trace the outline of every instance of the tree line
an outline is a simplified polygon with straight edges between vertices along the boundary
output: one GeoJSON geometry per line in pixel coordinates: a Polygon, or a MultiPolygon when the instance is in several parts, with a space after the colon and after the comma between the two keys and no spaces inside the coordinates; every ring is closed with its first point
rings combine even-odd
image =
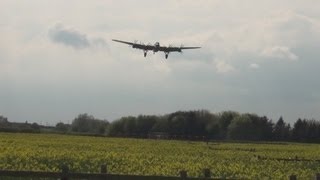
{"type": "MultiPolygon", "coordinates": [[[[71,124],[67,124],[60,122],[49,130],[53,132],[79,134],[97,135],[119,137],[127,137],[148,138],[157,137],[171,139],[215,140],[232,140],[265,141],[287,141],[310,142],[320,142],[320,122],[313,119],[299,119],[294,122],[292,126],[284,121],[281,117],[275,122],[265,116],[260,116],[250,113],[240,113],[233,111],[226,111],[218,113],[212,113],[206,110],[200,110],[196,111],[179,111],[161,116],[151,115],[127,116],[111,122],[98,119],[91,115],[85,114],[80,114],[74,118],[71,124]]],[[[0,116],[0,131],[2,131],[5,123],[9,127],[7,118],[0,116]]],[[[22,127],[34,128],[38,130],[45,128],[34,123],[29,125],[19,126],[22,127]]]]}
{"type": "Polygon", "coordinates": [[[43,126],[41,126],[36,123],[29,123],[26,121],[25,123],[9,122],[7,117],[0,115],[0,132],[13,132],[30,133],[40,133],[40,129],[43,128],[45,127],[43,126]]]}
{"type": "Polygon", "coordinates": [[[67,125],[62,123],[58,123],[56,128],[60,130],[82,133],[91,133],[119,137],[134,137],[147,138],[155,136],[173,139],[177,138],[182,139],[231,140],[267,141],[292,141],[315,142],[320,142],[320,122],[312,119],[299,119],[291,125],[286,123],[281,116],[275,123],[266,116],[260,116],[250,113],[240,113],[233,111],[226,111],[218,113],[214,113],[204,110],[196,111],[180,111],[161,116],[151,115],[144,115],[123,117],[110,123],[105,120],[99,120],[88,114],[81,114],[74,119],[71,125],[67,125]]]}

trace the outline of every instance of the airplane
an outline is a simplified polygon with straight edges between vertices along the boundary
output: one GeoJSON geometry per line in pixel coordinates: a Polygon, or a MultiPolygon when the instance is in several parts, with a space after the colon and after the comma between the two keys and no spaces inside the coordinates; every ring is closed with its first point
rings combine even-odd
{"type": "Polygon", "coordinates": [[[165,47],[167,46],[160,46],[160,44],[161,43],[157,42],[153,45],[150,44],[146,45],[145,45],[141,43],[139,44],[135,42],[134,43],[130,42],[128,42],[120,40],[112,39],[112,41],[113,41],[130,45],[132,48],[141,49],[144,51],[144,57],[146,57],[148,51],[153,51],[153,55],[154,54],[159,51],[163,51],[165,54],[165,58],[167,59],[170,52],[178,52],[182,53],[182,50],[187,49],[197,49],[202,47],[185,47],[181,45],[180,47],[175,47],[171,46],[165,47]]]}

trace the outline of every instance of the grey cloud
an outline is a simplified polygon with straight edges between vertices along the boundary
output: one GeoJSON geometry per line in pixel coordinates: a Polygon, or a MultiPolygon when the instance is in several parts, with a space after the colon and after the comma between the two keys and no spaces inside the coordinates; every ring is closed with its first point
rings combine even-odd
{"type": "MultiPolygon", "coordinates": [[[[76,7],[69,1],[55,1],[55,6],[48,6],[48,3],[30,2],[23,4],[12,3],[11,7],[4,6],[0,7],[10,18],[3,16],[0,22],[13,27],[1,28],[0,61],[2,69],[0,79],[2,83],[0,109],[12,120],[35,120],[39,122],[43,119],[53,122],[57,120],[69,120],[79,113],[85,112],[102,117],[108,116],[109,121],[122,116],[143,113],[165,113],[181,109],[204,108],[217,111],[230,109],[245,112],[252,112],[277,118],[282,115],[288,120],[297,118],[304,113],[319,118],[320,114],[318,110],[320,86],[318,82],[320,61],[318,60],[319,54],[320,27],[318,6],[313,2],[288,0],[267,2],[249,0],[241,1],[219,1],[217,6],[208,1],[189,1],[185,2],[165,1],[156,6],[151,2],[145,0],[137,6],[135,2],[103,1],[98,0],[79,2],[76,7]],[[171,53],[168,60],[164,60],[163,52],[143,58],[141,51],[120,45],[112,49],[108,55],[90,50],[105,50],[109,43],[102,33],[109,38],[119,38],[130,41],[137,39],[146,43],[158,41],[163,45],[183,43],[187,46],[201,46],[201,49],[186,51],[182,54],[171,53]],[[56,51],[46,43],[50,43],[78,51],[56,51]],[[47,21],[60,21],[62,20],[73,24],[56,25],[47,21]],[[43,41],[42,35],[44,27],[48,41],[43,41]],[[288,58],[297,56],[298,61],[291,62],[288,58]],[[32,33],[37,34],[36,38],[24,37],[32,33]],[[194,8],[202,4],[206,8],[194,8]],[[139,24],[131,19],[139,19],[139,24]],[[35,10],[42,13],[29,13],[35,10]]],[[[117,46],[110,42],[110,46],[117,46]]]]}
{"type": "Polygon", "coordinates": [[[58,24],[53,27],[49,29],[49,31],[48,35],[52,42],[63,44],[67,46],[70,46],[76,49],[80,49],[92,47],[107,47],[107,44],[105,40],[101,38],[97,38],[89,39],[86,34],[84,34],[76,30],[68,28],[65,28],[62,24],[58,24]]]}
{"type": "Polygon", "coordinates": [[[76,31],[77,30],[67,29],[65,28],[61,25],[57,25],[55,26],[49,30],[49,35],[50,39],[54,42],[63,44],[78,49],[85,48],[90,46],[89,40],[88,40],[86,35],[76,31]]]}
{"type": "Polygon", "coordinates": [[[296,55],[292,52],[291,52],[290,48],[283,46],[273,46],[275,47],[267,48],[262,52],[263,57],[264,56],[273,58],[284,59],[293,60],[297,60],[299,59],[297,55],[296,55]]]}

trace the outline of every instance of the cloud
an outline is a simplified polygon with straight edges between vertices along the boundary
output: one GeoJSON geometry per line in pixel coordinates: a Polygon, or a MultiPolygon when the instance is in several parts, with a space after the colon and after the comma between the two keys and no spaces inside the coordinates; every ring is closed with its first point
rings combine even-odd
{"type": "Polygon", "coordinates": [[[218,110],[232,109],[245,112],[250,111],[295,118],[301,111],[309,112],[320,116],[317,110],[320,98],[308,97],[319,92],[318,77],[320,30],[318,3],[314,2],[285,0],[280,1],[257,2],[253,0],[237,1],[205,0],[197,1],[172,1],[168,0],[156,5],[150,1],[144,0],[138,7],[136,2],[118,1],[104,1],[96,0],[76,3],[58,0],[51,3],[43,1],[34,1],[19,3],[1,3],[0,54],[1,73],[0,80],[4,87],[0,94],[6,95],[6,100],[1,101],[0,107],[10,118],[19,120],[30,119],[66,120],[81,112],[88,112],[101,117],[107,115],[112,119],[125,115],[143,113],[163,113],[185,108],[190,109],[201,107],[218,110]],[[163,45],[175,44],[179,46],[181,42],[186,46],[201,46],[201,49],[187,51],[183,54],[171,53],[168,60],[164,60],[163,52],[143,58],[142,52],[110,41],[113,37],[129,41],[140,40],[146,43],[159,41],[163,45]],[[276,63],[262,59],[282,59],[283,63],[276,63]],[[299,63],[286,63],[291,59],[299,59],[299,63]],[[20,109],[28,109],[29,113],[16,112],[20,109]],[[61,20],[64,24],[52,24],[61,20]],[[42,117],[38,115],[40,111],[44,113],[42,117]],[[131,19],[140,19],[138,23],[131,19]],[[89,103],[80,103],[84,100],[89,103]],[[318,101],[313,105],[314,99],[318,101]],[[196,8],[204,5],[204,8],[196,8]]]}
{"type": "Polygon", "coordinates": [[[91,40],[91,44],[95,44],[94,45],[99,47],[103,47],[107,46],[107,45],[106,41],[102,38],[95,38],[91,40]]]}
{"type": "Polygon", "coordinates": [[[49,35],[50,39],[54,42],[63,44],[69,46],[74,47],[72,48],[78,49],[85,48],[90,46],[89,40],[88,40],[86,35],[81,33],[77,31],[72,29],[68,29],[64,28],[61,24],[58,24],[49,30],[49,35]]]}
{"type": "Polygon", "coordinates": [[[263,56],[271,58],[282,59],[294,60],[298,60],[300,58],[292,52],[291,52],[290,48],[283,46],[275,46],[273,47],[264,49],[262,53],[262,57],[263,56]]]}
{"type": "Polygon", "coordinates": [[[248,66],[252,69],[259,69],[260,67],[258,64],[254,63],[253,63],[248,66]]]}
{"type": "Polygon", "coordinates": [[[217,71],[217,72],[222,74],[231,72],[235,70],[235,68],[231,65],[225,62],[225,61],[224,61],[219,60],[215,61],[215,67],[217,71]]]}
{"type": "Polygon", "coordinates": [[[305,59],[303,53],[307,51],[304,50],[309,46],[308,51],[315,48],[314,47],[320,39],[320,24],[319,20],[292,10],[282,10],[278,12],[274,12],[259,18],[246,20],[234,25],[234,27],[229,29],[219,28],[212,28],[206,31],[202,32],[199,37],[193,38],[201,42],[201,45],[205,51],[213,55],[210,59],[223,59],[238,70],[242,71],[241,67],[248,68],[242,64],[252,64],[251,59],[259,60],[260,59],[272,59],[294,61],[301,59],[305,59]]]}
{"type": "Polygon", "coordinates": [[[82,49],[92,47],[107,47],[107,45],[106,41],[102,38],[95,38],[89,39],[86,34],[84,34],[76,30],[70,28],[66,28],[61,24],[56,24],[55,26],[49,29],[49,31],[48,35],[51,40],[52,41],[56,43],[64,44],[64,45],[72,47],[76,49],[82,49]]]}

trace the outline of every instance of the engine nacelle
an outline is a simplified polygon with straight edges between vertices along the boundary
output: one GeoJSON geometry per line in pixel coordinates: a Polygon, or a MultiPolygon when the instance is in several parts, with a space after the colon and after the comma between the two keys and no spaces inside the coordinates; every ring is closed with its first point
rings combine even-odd
{"type": "Polygon", "coordinates": [[[169,52],[165,52],[165,59],[167,59],[169,54],[169,52]]]}

